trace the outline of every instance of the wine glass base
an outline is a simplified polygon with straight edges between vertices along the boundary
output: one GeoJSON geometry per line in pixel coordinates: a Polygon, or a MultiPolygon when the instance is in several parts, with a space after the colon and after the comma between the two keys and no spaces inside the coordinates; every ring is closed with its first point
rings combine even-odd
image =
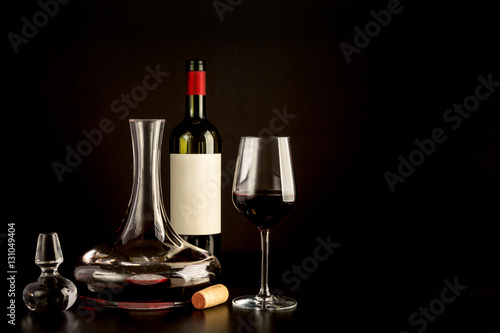
{"type": "Polygon", "coordinates": [[[296,308],[297,303],[294,299],[282,296],[271,296],[271,298],[265,301],[255,296],[241,296],[236,298],[232,302],[233,306],[237,308],[251,310],[268,310],[273,311],[286,310],[290,310],[296,308]]]}

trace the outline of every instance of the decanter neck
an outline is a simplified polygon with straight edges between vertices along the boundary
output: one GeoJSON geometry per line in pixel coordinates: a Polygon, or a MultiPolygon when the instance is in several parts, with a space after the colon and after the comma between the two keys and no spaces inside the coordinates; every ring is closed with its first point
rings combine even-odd
{"type": "Polygon", "coordinates": [[[127,212],[125,218],[126,222],[122,236],[122,241],[124,244],[131,240],[142,239],[157,239],[163,242],[165,239],[165,226],[168,221],[164,209],[161,185],[161,148],[164,125],[164,120],[130,120],[130,125],[132,138],[134,165],[134,175],[132,193],[127,212]]]}

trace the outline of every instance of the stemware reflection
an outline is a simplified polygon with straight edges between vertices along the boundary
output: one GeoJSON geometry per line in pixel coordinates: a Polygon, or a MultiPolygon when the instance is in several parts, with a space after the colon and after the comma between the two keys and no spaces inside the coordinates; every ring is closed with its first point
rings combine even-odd
{"type": "Polygon", "coordinates": [[[21,332],[39,333],[37,332],[81,332],[79,317],[73,312],[69,311],[50,313],[38,313],[29,311],[22,319],[20,323],[21,332]]]}

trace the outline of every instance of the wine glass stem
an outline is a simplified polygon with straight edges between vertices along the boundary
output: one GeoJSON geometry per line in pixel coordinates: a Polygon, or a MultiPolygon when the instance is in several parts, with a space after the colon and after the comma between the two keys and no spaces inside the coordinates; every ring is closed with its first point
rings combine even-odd
{"type": "Polygon", "coordinates": [[[261,287],[257,297],[264,302],[270,300],[271,296],[268,285],[268,264],[269,242],[269,229],[260,229],[261,237],[262,258],[261,267],[261,287]]]}

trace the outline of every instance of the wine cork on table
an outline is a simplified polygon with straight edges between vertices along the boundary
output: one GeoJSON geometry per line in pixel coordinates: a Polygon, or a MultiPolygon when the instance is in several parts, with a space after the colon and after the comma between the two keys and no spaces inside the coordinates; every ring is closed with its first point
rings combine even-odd
{"type": "Polygon", "coordinates": [[[215,306],[224,303],[228,299],[229,295],[228,289],[222,284],[218,284],[204,289],[197,292],[193,295],[191,299],[193,306],[197,309],[203,309],[215,306]]]}

